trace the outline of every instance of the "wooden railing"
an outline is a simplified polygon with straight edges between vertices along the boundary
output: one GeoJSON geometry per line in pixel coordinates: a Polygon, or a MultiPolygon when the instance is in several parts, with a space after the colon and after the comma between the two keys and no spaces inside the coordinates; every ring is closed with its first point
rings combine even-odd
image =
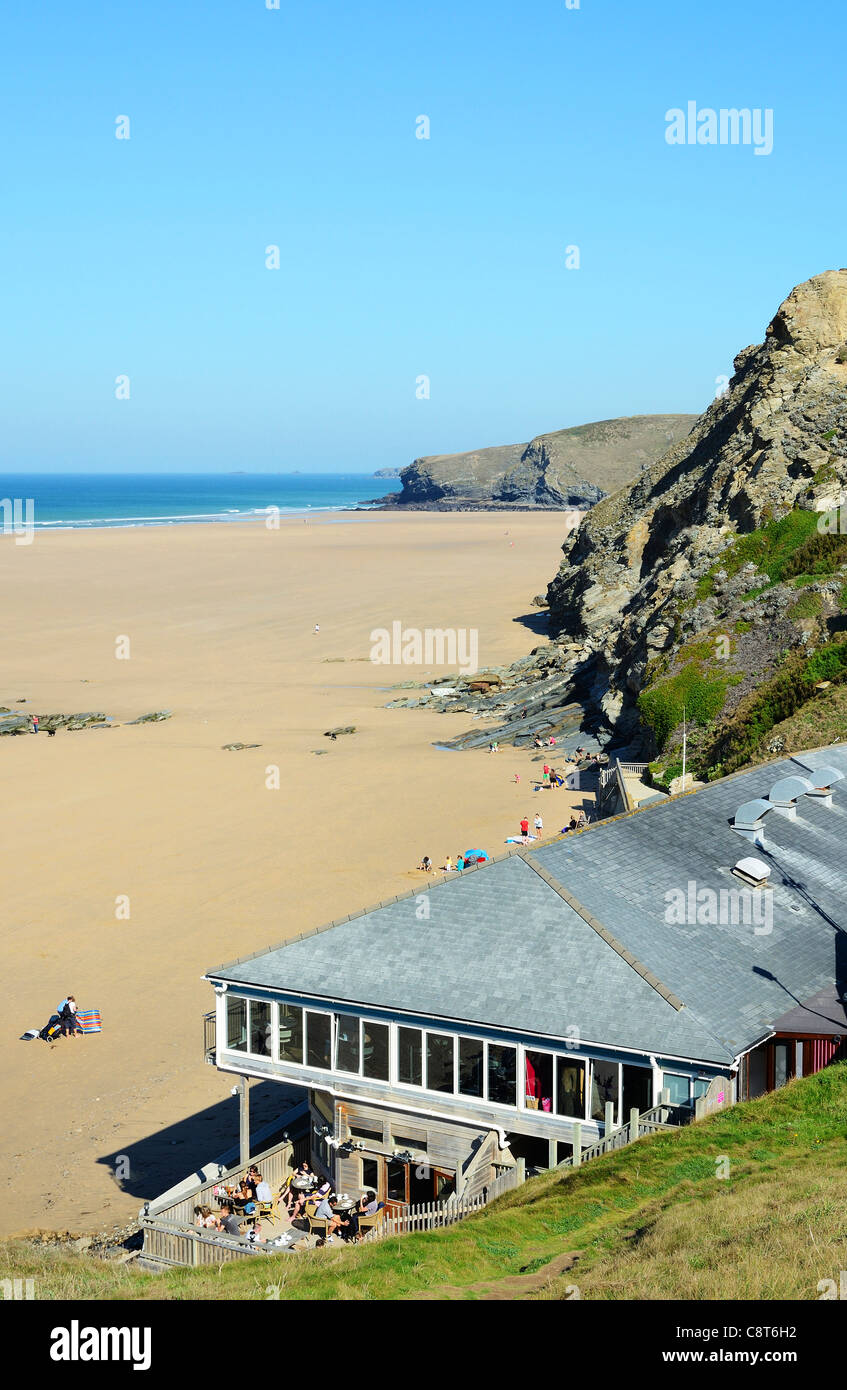
{"type": "Polygon", "coordinates": [[[576,1167],[587,1161],[624,1147],[645,1135],[676,1130],[682,1125],[690,1123],[695,1117],[691,1107],[670,1103],[668,1091],[663,1091],[659,1104],[643,1112],[632,1107],[628,1123],[618,1127],[613,1126],[611,1105],[606,1106],[605,1136],[589,1146],[581,1147],[581,1127],[579,1123],[573,1125],[574,1153],[556,1166],[560,1169],[576,1167]]]}
{"type": "Polygon", "coordinates": [[[451,1197],[441,1202],[433,1202],[413,1205],[400,1212],[387,1215],[373,1230],[371,1238],[375,1239],[417,1232],[446,1228],[480,1211],[502,1194],[516,1187],[521,1179],[517,1168],[507,1170],[494,1180],[478,1195],[472,1198],[451,1197]]]}
{"type": "MultiPolygon", "coordinates": [[[[216,1207],[215,1190],[225,1178],[227,1185],[237,1184],[246,1175],[247,1167],[239,1164],[233,1167],[211,1164],[220,1171],[212,1176],[208,1174],[194,1183],[184,1183],[146,1204],[138,1220],[144,1239],[142,1258],[170,1264],[213,1263],[263,1248],[235,1237],[230,1238],[194,1228],[194,1206],[216,1207]],[[218,1249],[219,1254],[207,1258],[201,1255],[206,1247],[218,1249]]],[[[254,1156],[251,1160],[274,1191],[278,1191],[293,1168],[310,1157],[310,1138],[309,1133],[293,1141],[286,1140],[254,1156]]]]}
{"type": "MultiPolygon", "coordinates": [[[[176,1203],[141,1218],[140,1223],[144,1238],[142,1259],[159,1265],[192,1267],[214,1265],[251,1255],[279,1253],[279,1249],[270,1242],[250,1242],[244,1237],[232,1237],[216,1232],[193,1228],[193,1205],[210,1204],[215,1183],[210,1183],[176,1203]]],[[[413,1205],[398,1212],[391,1211],[366,1235],[368,1240],[448,1227],[479,1211],[502,1194],[518,1185],[522,1178],[517,1169],[508,1169],[491,1182],[478,1196],[469,1199],[449,1198],[444,1201],[413,1205]]],[[[279,1158],[290,1167],[300,1161],[299,1144],[281,1146],[258,1156],[253,1160],[273,1189],[281,1182],[279,1158]]],[[[308,1137],[299,1143],[308,1146],[308,1137]]]]}

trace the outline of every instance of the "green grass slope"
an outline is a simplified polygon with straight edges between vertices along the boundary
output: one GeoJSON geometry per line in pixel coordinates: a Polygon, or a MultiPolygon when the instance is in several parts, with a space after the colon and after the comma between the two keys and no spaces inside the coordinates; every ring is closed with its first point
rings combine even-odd
{"type": "Polygon", "coordinates": [[[351,1248],[333,1246],[307,1254],[262,1257],[202,1270],[176,1270],[155,1276],[77,1256],[43,1252],[25,1242],[8,1242],[3,1251],[4,1277],[33,1277],[39,1299],[291,1299],[295,1300],[490,1299],[819,1299],[818,1283],[847,1268],[847,1064],[839,1064],[759,1100],[740,1105],[679,1131],[652,1136],[577,1170],[550,1172],[506,1195],[482,1213],[449,1229],[351,1248]]]}

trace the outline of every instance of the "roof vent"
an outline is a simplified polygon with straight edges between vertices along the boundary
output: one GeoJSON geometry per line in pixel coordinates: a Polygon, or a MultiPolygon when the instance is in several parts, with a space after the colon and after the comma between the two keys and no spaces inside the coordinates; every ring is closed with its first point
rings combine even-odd
{"type": "Polygon", "coordinates": [[[733,829],[743,837],[759,845],[764,844],[764,828],[763,824],[764,816],[774,808],[773,802],[758,798],[745,803],[736,811],[733,823],[733,829]]]}
{"type": "Polygon", "coordinates": [[[808,772],[812,788],[808,795],[819,797],[830,797],[832,785],[844,778],[844,773],[834,767],[827,765],[808,772]]]}
{"type": "Polygon", "coordinates": [[[777,808],[794,809],[797,800],[808,792],[813,790],[813,783],[805,777],[797,776],[788,776],[775,783],[768,794],[768,800],[777,808]]]}
{"type": "Polygon", "coordinates": [[[734,865],[732,873],[749,885],[758,888],[763,888],[767,886],[771,871],[770,867],[760,860],[753,857],[746,857],[734,865]]]}
{"type": "Polygon", "coordinates": [[[777,781],[772,787],[768,795],[768,800],[779,815],[790,820],[795,820],[797,813],[797,801],[803,796],[813,791],[813,785],[807,778],[799,776],[788,776],[777,781]]]}

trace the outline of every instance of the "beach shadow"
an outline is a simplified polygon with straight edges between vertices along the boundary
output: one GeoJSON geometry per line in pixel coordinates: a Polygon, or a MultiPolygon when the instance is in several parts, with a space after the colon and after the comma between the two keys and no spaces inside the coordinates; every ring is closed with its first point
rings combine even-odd
{"type": "MultiPolygon", "coordinates": [[[[239,1099],[227,1094],[221,1101],[180,1121],[97,1159],[97,1163],[109,1168],[117,1188],[142,1200],[151,1200],[208,1164],[239,1142],[239,1099]]],[[[279,1120],[279,1138],[285,1128],[285,1113],[304,1098],[305,1092],[300,1088],[273,1081],[252,1083],[249,1090],[251,1136],[264,1126],[279,1120]]],[[[261,1141],[261,1148],[270,1148],[276,1140],[274,1134],[261,1141]]]]}

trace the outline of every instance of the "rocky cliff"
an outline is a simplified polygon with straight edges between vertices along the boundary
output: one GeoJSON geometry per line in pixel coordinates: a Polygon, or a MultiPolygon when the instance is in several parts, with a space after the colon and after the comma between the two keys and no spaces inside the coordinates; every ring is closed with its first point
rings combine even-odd
{"type": "Polygon", "coordinates": [[[447,509],[490,507],[588,508],[647,468],[674,443],[686,436],[698,417],[691,415],[651,415],[606,420],[540,435],[526,444],[497,446],[464,453],[421,457],[400,472],[402,491],[379,500],[390,506],[447,509]]]}
{"type": "Polygon", "coordinates": [[[794,719],[808,744],[811,706],[821,712],[817,723],[830,731],[843,715],[847,690],[847,268],[818,275],[791,292],[767,327],[764,342],[740,351],[726,395],[715,401],[690,432],[619,491],[597,503],[563,546],[564,558],[548,589],[551,642],[503,673],[495,692],[475,694],[470,709],[499,717],[501,726],[488,737],[523,742],[529,725],[544,734],[564,728],[574,697],[587,709],[587,726],[656,759],[657,782],[669,782],[676,775],[683,715],[688,731],[689,766],[702,776],[716,776],[779,750],[783,732],[794,719]]]}
{"type": "MultiPolygon", "coordinates": [[[[686,440],[676,445],[627,486],[595,507],[565,546],[561,569],[548,588],[552,633],[561,644],[578,641],[593,695],[611,725],[633,728],[637,719],[635,699],[653,677],[671,671],[674,658],[694,636],[706,633],[740,639],[747,633],[727,631],[734,623],[774,624],[788,607],[773,549],[806,546],[818,533],[817,516],[785,524],[789,512],[823,513],[836,506],[847,483],[847,270],[825,272],[793,290],[767,328],[764,342],[739,352],[727,393],[712,404],[686,440]],[[760,534],[744,549],[738,538],[760,534]]],[[[826,548],[831,563],[840,551],[837,536],[831,545],[821,541],[808,563],[814,568],[826,548]]],[[[830,582],[839,565],[821,562],[821,583],[830,582]]],[[[742,650],[735,674],[744,675],[742,650]]]]}

